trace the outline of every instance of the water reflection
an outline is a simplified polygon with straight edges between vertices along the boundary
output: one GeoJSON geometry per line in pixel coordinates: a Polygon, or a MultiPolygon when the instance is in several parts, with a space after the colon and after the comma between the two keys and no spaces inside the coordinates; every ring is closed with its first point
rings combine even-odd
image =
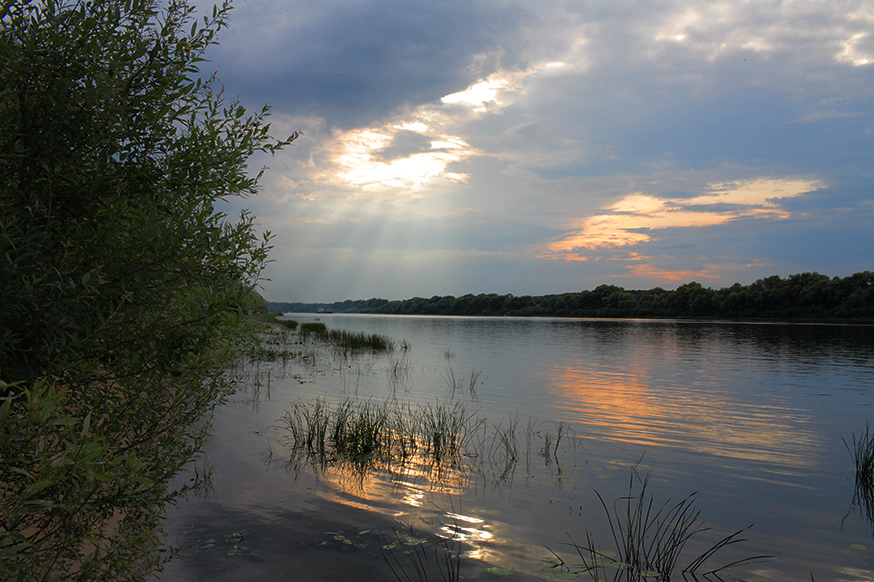
{"type": "Polygon", "coordinates": [[[656,383],[646,366],[632,363],[631,370],[624,372],[611,372],[573,368],[566,368],[553,374],[550,379],[556,400],[555,407],[563,416],[585,425],[587,432],[601,438],[647,447],[662,446],[679,447],[698,452],[792,467],[802,467],[811,465],[811,453],[816,453],[820,447],[815,433],[807,428],[811,421],[810,416],[784,402],[745,403],[730,399],[726,392],[692,390],[692,384],[664,387],[656,383]]]}
{"type": "MultiPolygon", "coordinates": [[[[609,501],[624,494],[628,465],[652,450],[654,481],[662,498],[701,490],[706,519],[732,531],[756,521],[754,551],[779,555],[781,561],[753,569],[762,579],[782,580],[871,577],[870,551],[851,548],[870,543],[871,525],[863,499],[856,497],[850,516],[846,509],[853,495],[850,463],[840,439],[870,418],[874,409],[874,335],[869,327],[748,325],[689,322],[368,317],[337,315],[323,318],[329,328],[385,334],[414,346],[387,356],[342,357],[307,343],[269,366],[245,368],[250,388],[217,415],[217,477],[212,520],[223,525],[225,516],[237,510],[265,516],[269,529],[305,514],[305,503],[319,508],[305,515],[309,524],[329,520],[348,533],[392,524],[458,542],[479,565],[465,565],[467,579],[492,579],[485,566],[505,566],[524,571],[516,580],[540,575],[531,568],[545,554],[544,544],[561,544],[597,523],[600,508],[591,490],[596,489],[609,501]],[[405,453],[398,439],[388,453],[368,459],[325,449],[325,456],[300,454],[275,424],[297,402],[311,403],[320,398],[333,410],[345,400],[400,407],[415,417],[423,406],[467,404],[466,422],[458,433],[456,451],[435,457],[436,446],[420,428],[407,434],[405,453]],[[266,441],[269,452],[263,480],[233,477],[254,471],[266,441]],[[350,515],[363,516],[353,525],[344,526],[350,515]],[[472,391],[469,379],[479,376],[472,391]]],[[[288,558],[266,545],[258,558],[265,565],[288,558]]],[[[295,534],[296,549],[312,543],[313,533],[306,528],[295,534]]],[[[329,554],[330,560],[350,560],[347,554],[329,554]]],[[[609,528],[597,535],[609,540],[609,528]]]]}

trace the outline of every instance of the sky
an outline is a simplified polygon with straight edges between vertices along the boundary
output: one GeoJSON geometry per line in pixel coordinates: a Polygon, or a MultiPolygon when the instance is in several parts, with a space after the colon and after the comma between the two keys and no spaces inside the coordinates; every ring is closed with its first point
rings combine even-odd
{"type": "MultiPolygon", "coordinates": [[[[377,297],[388,299],[488,293],[530,295],[577,292],[608,283],[630,289],[673,288],[693,280],[715,289],[768,277],[814,271],[839,278],[874,268],[874,4],[868,1],[527,0],[238,0],[203,69],[249,109],[271,106],[271,133],[278,138],[300,130],[304,135],[277,155],[252,158],[252,171],[267,166],[258,195],[229,203],[229,215],[248,207],[274,239],[262,294],[271,301],[327,302],[377,297]]],[[[194,4],[204,13],[213,3],[198,0],[194,4]]]]}

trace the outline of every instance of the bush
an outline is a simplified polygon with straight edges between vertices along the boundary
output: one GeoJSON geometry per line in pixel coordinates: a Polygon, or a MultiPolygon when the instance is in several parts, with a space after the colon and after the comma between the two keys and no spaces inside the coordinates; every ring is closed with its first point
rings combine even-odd
{"type": "Polygon", "coordinates": [[[226,25],[229,4],[216,8],[201,26],[183,0],[107,0],[100,2],[13,0],[0,3],[0,394],[3,398],[0,434],[0,576],[7,580],[142,579],[161,564],[150,552],[159,541],[156,513],[175,493],[166,491],[166,481],[189,460],[206,434],[202,418],[233,389],[222,375],[241,342],[253,333],[245,316],[262,308],[255,290],[267,256],[270,234],[259,235],[248,212],[233,220],[215,209],[220,201],[257,192],[259,174],[250,175],[245,162],[256,152],[274,152],[297,137],[276,141],[269,136],[265,109],[254,115],[225,98],[213,79],[201,80],[198,67],[218,31],[226,25]]]}

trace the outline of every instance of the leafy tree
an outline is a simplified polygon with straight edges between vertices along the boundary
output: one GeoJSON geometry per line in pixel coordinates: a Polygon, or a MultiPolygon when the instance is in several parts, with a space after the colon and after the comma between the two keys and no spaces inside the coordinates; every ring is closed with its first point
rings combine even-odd
{"type": "Polygon", "coordinates": [[[230,4],[219,6],[200,25],[185,0],[107,0],[96,2],[53,0],[4,0],[0,5],[0,397],[0,579],[140,579],[160,565],[149,552],[158,542],[158,509],[174,495],[164,485],[192,457],[205,433],[202,417],[232,389],[222,375],[239,344],[251,334],[242,314],[259,306],[255,289],[267,256],[269,233],[260,237],[248,212],[233,220],[216,209],[222,201],[256,192],[260,173],[249,174],[246,161],[257,152],[272,153],[297,138],[271,139],[265,109],[253,114],[226,98],[214,78],[202,79],[199,68],[218,31],[226,26],[230,4]]]}

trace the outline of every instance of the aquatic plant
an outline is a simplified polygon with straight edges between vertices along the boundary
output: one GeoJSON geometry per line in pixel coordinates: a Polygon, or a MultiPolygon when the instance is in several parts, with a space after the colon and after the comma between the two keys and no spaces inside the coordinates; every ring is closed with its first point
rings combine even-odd
{"type": "MultiPolygon", "coordinates": [[[[571,542],[582,562],[582,570],[590,575],[595,581],[608,580],[628,582],[668,582],[673,579],[682,553],[690,539],[708,530],[700,519],[700,510],[693,505],[698,493],[693,493],[675,503],[670,499],[658,507],[648,490],[649,474],[641,478],[635,467],[630,475],[628,495],[615,500],[611,510],[597,491],[597,495],[605,512],[612,535],[615,551],[607,550],[595,544],[590,531],[586,530],[586,545],[581,545],[571,542]]],[[[746,541],[739,536],[749,528],[744,528],[723,538],[693,559],[681,570],[684,578],[713,577],[718,578],[720,572],[733,567],[771,557],[767,556],[754,556],[741,559],[704,571],[703,567],[716,553],[728,546],[746,541]]]]}
{"type": "Polygon", "coordinates": [[[399,582],[431,582],[439,579],[445,582],[457,582],[462,579],[460,571],[461,561],[461,542],[454,537],[448,538],[440,538],[432,544],[426,546],[426,541],[416,538],[411,526],[409,535],[403,535],[394,529],[395,541],[384,540],[383,557],[394,575],[399,582]]]}
{"type": "Polygon", "coordinates": [[[325,324],[321,322],[304,322],[300,327],[299,332],[304,338],[311,334],[318,336],[325,336],[327,333],[327,328],[325,324]]]}
{"type": "Polygon", "coordinates": [[[394,342],[387,336],[375,333],[369,334],[362,332],[351,332],[343,330],[332,330],[326,334],[326,340],[336,348],[346,352],[350,351],[367,350],[378,352],[387,352],[392,351],[395,347],[394,342]]]}
{"type": "Polygon", "coordinates": [[[869,423],[866,423],[865,429],[857,438],[854,432],[852,435],[852,446],[842,437],[843,443],[854,460],[856,481],[857,485],[870,489],[874,488],[874,432],[872,432],[869,423]]]}
{"type": "Polygon", "coordinates": [[[408,381],[412,373],[413,362],[407,350],[402,350],[399,355],[392,354],[389,359],[387,371],[388,380],[390,385],[394,386],[408,381]]]}
{"type": "MultiPolygon", "coordinates": [[[[874,526],[874,433],[867,422],[865,428],[858,438],[852,433],[852,446],[842,437],[845,446],[853,459],[855,471],[855,488],[852,506],[857,506],[861,514],[866,518],[870,525],[874,526]]],[[[872,528],[872,537],[874,537],[874,528],[872,528]]]]}
{"type": "Polygon", "coordinates": [[[469,384],[469,392],[472,400],[479,400],[476,392],[475,387],[478,381],[479,377],[482,373],[482,369],[473,368],[470,375],[469,384]]]}
{"type": "MultiPolygon", "coordinates": [[[[455,396],[456,392],[461,390],[465,384],[465,377],[456,377],[454,369],[450,367],[445,370],[441,374],[447,386],[448,392],[452,398],[455,396]]],[[[477,395],[475,387],[482,372],[482,369],[473,368],[470,375],[468,383],[468,390],[472,400],[477,400],[477,395]]]]}
{"type": "Polygon", "coordinates": [[[297,401],[283,416],[287,436],[282,441],[289,447],[288,467],[296,472],[305,467],[313,467],[318,474],[330,468],[341,472],[352,473],[361,482],[369,471],[403,473],[412,462],[427,472],[432,482],[439,483],[446,468],[467,475],[473,474],[495,480],[496,484],[512,481],[522,454],[529,461],[534,437],[545,440],[552,456],[565,435],[570,434],[563,424],[558,424],[558,436],[546,431],[528,434],[527,453],[518,436],[518,417],[491,424],[458,401],[429,403],[415,407],[395,400],[378,403],[370,400],[360,401],[347,398],[335,404],[329,404],[321,398],[311,402],[297,401]]]}
{"type": "Polygon", "coordinates": [[[396,430],[391,413],[385,404],[375,404],[369,401],[354,409],[351,401],[346,400],[337,405],[332,418],[331,441],[336,455],[355,464],[371,463],[377,459],[390,461],[392,456],[392,446],[396,430]]]}
{"type": "Polygon", "coordinates": [[[289,329],[293,331],[297,329],[299,324],[296,320],[278,319],[272,319],[272,322],[285,328],[289,329]]]}
{"type": "Polygon", "coordinates": [[[429,404],[419,410],[416,420],[424,445],[429,457],[438,463],[447,460],[457,459],[465,449],[468,433],[474,430],[481,421],[472,424],[473,414],[468,414],[463,404],[456,402],[451,406],[437,402],[433,405],[429,404]]]}

